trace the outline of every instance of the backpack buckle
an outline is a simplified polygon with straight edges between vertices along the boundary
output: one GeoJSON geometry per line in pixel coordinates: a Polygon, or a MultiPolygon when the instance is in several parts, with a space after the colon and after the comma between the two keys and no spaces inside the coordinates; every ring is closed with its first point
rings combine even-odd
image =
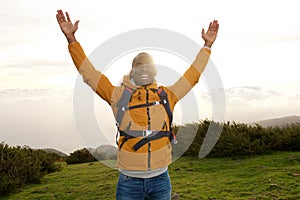
{"type": "Polygon", "coordinates": [[[176,138],[176,135],[174,131],[172,131],[171,135],[172,133],[173,144],[175,144],[175,146],[178,142],[176,138]]]}
{"type": "Polygon", "coordinates": [[[143,130],[143,137],[146,137],[152,133],[152,130],[143,130]]]}
{"type": "Polygon", "coordinates": [[[160,101],[155,101],[153,105],[159,105],[160,103],[160,101]]]}

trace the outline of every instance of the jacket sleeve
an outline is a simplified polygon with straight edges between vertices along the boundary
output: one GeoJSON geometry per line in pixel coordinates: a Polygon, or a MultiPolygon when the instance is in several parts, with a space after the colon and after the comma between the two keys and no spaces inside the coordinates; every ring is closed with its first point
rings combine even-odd
{"type": "Polygon", "coordinates": [[[177,80],[173,85],[169,87],[174,94],[174,99],[173,100],[177,102],[178,101],[182,98],[198,83],[200,76],[204,70],[208,62],[211,51],[210,49],[206,48],[202,48],[197,55],[194,61],[190,67],[185,71],[184,75],[177,80]]]}
{"type": "Polygon", "coordinates": [[[84,82],[88,84],[99,96],[110,104],[111,104],[111,98],[114,87],[111,83],[107,77],[97,70],[96,70],[92,64],[86,56],[79,42],[75,42],[68,45],[68,48],[74,64],[81,75],[82,75],[84,82]]]}

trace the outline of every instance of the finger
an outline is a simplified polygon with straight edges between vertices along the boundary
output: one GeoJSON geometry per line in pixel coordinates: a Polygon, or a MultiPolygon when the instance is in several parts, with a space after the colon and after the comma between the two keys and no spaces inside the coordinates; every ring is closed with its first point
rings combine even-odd
{"type": "Polygon", "coordinates": [[[77,29],[78,28],[79,20],[77,20],[74,25],[76,28],[77,29]]]}
{"type": "Polygon", "coordinates": [[[215,28],[216,26],[217,28],[218,21],[216,20],[215,19],[213,23],[215,28]]]}
{"type": "Polygon", "coordinates": [[[212,22],[210,22],[208,29],[209,31],[212,27],[212,22]]]}
{"type": "Polygon", "coordinates": [[[217,20],[214,20],[211,27],[211,31],[212,31],[216,32],[217,30],[218,23],[217,20]]]}
{"type": "Polygon", "coordinates": [[[217,34],[219,27],[219,25],[217,20],[215,20],[214,24],[215,22],[215,31],[217,34]]]}
{"type": "Polygon", "coordinates": [[[62,10],[58,10],[58,13],[61,18],[62,15],[62,10]]]}
{"type": "Polygon", "coordinates": [[[66,22],[66,20],[63,12],[61,11],[63,10],[59,10],[60,18],[61,22],[66,22]]]}
{"type": "Polygon", "coordinates": [[[60,13],[58,11],[58,15],[57,13],[56,17],[59,24],[63,22],[62,18],[60,13]]]}
{"type": "Polygon", "coordinates": [[[203,27],[202,29],[202,35],[206,34],[205,33],[205,31],[203,27]]]}
{"type": "Polygon", "coordinates": [[[58,22],[60,23],[60,10],[57,10],[57,12],[56,17],[58,22]]]}
{"type": "Polygon", "coordinates": [[[61,10],[58,10],[57,13],[57,18],[60,23],[62,22],[61,17],[61,10]]]}
{"type": "Polygon", "coordinates": [[[62,16],[62,18],[63,22],[66,22],[66,19],[64,14],[61,10],[62,16]]]}
{"type": "Polygon", "coordinates": [[[58,14],[56,14],[56,18],[59,24],[60,24],[60,19],[58,14]]]}
{"type": "Polygon", "coordinates": [[[71,20],[69,16],[68,12],[66,12],[67,20],[69,22],[71,22],[71,20]]]}

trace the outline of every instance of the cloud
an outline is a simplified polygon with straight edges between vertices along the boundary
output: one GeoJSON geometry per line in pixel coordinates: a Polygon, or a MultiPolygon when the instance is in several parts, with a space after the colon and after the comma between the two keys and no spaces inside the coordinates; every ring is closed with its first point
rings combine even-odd
{"type": "Polygon", "coordinates": [[[286,31],[281,33],[271,32],[264,34],[252,33],[245,33],[241,35],[237,36],[237,38],[239,38],[243,40],[249,40],[253,42],[269,43],[280,42],[300,42],[300,36],[299,38],[300,29],[296,31],[297,32],[290,30],[291,31],[286,31]]]}
{"type": "Polygon", "coordinates": [[[50,77],[54,75],[69,74],[73,74],[77,73],[75,67],[71,67],[66,64],[67,63],[46,60],[26,59],[20,59],[22,60],[17,60],[13,63],[8,63],[1,66],[0,67],[2,74],[1,72],[0,78],[3,79],[18,79],[20,83],[32,80],[33,78],[36,79],[45,79],[50,77]]]}
{"type": "MultiPolygon", "coordinates": [[[[70,153],[77,149],[82,148],[86,145],[96,145],[94,147],[107,143],[107,139],[103,137],[100,133],[89,133],[89,127],[84,127],[87,131],[79,133],[77,129],[77,125],[74,117],[73,92],[72,90],[48,88],[34,89],[11,88],[13,89],[4,89],[0,90],[0,122],[1,120],[0,126],[1,138],[0,142],[4,141],[12,145],[28,145],[34,148],[42,148],[46,147],[58,149],[67,153],[70,153]],[[93,142],[89,142],[81,139],[86,137],[93,142]]],[[[107,111],[103,111],[103,107],[100,108],[98,117],[101,122],[101,127],[103,131],[114,138],[115,128],[114,123],[107,123],[106,124],[107,116],[106,112],[110,112],[108,114],[112,115],[111,110],[107,111]],[[112,125],[112,127],[106,127],[107,124],[112,125]]],[[[83,118],[88,120],[92,117],[85,112],[77,113],[84,117],[83,118]]],[[[112,143],[114,146],[115,142],[112,138],[112,143]]],[[[83,125],[88,126],[88,123],[83,125]]],[[[114,122],[112,120],[108,122],[114,122]]],[[[100,102],[94,104],[96,105],[100,102]]]]}
{"type": "Polygon", "coordinates": [[[49,88],[33,89],[29,89],[13,88],[11,89],[1,89],[0,92],[0,102],[6,102],[8,103],[26,101],[56,101],[64,99],[70,101],[72,101],[72,90],[60,89],[61,90],[49,88]]]}
{"type": "MultiPolygon", "coordinates": [[[[59,67],[59,69],[64,69],[68,66],[66,66],[66,62],[62,62],[50,60],[46,60],[31,58],[22,58],[17,60],[13,63],[7,64],[5,64],[1,66],[0,67],[5,70],[6,69],[29,69],[27,68],[33,69],[40,69],[41,66],[53,67],[59,67]],[[26,68],[24,68],[25,66],[26,68]]],[[[56,68],[54,69],[57,70],[56,68]]]]}
{"type": "Polygon", "coordinates": [[[267,89],[262,87],[246,86],[241,87],[236,87],[230,88],[225,90],[226,96],[226,119],[229,120],[244,122],[250,122],[255,121],[261,119],[265,119],[283,116],[294,115],[300,115],[300,105],[296,98],[291,98],[290,94],[282,90],[278,89],[279,90],[267,89]]]}
{"type": "Polygon", "coordinates": [[[299,102],[300,98],[300,88],[296,93],[290,96],[290,99],[298,100],[299,102]]]}
{"type": "Polygon", "coordinates": [[[274,97],[278,97],[281,96],[281,93],[274,90],[266,90],[256,86],[245,86],[241,87],[233,87],[225,90],[225,93],[228,98],[233,99],[237,99],[243,101],[244,101],[263,100],[274,97]]]}
{"type": "Polygon", "coordinates": [[[24,62],[16,60],[14,63],[7,63],[1,66],[0,67],[1,72],[0,79],[2,82],[0,89],[3,88],[37,88],[35,87],[43,88],[47,88],[51,87],[53,88],[62,87],[66,87],[71,89],[74,85],[78,72],[74,66],[69,66],[65,63],[58,61],[42,60],[28,59],[24,59],[24,62]]]}
{"type": "Polygon", "coordinates": [[[58,149],[63,151],[69,153],[81,147],[81,144],[75,130],[73,117],[72,96],[71,91],[64,90],[44,89],[2,89],[0,92],[0,108],[1,112],[0,117],[1,122],[0,126],[1,136],[1,141],[5,141],[12,145],[28,145],[34,148],[49,147],[58,149]]]}

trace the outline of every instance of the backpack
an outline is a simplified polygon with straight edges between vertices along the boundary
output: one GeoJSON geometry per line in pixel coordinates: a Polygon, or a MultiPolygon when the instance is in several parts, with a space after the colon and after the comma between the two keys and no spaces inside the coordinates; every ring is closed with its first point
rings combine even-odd
{"type": "Polygon", "coordinates": [[[159,87],[158,89],[150,89],[156,92],[160,96],[160,101],[151,102],[132,106],[128,106],[128,104],[134,91],[134,90],[129,88],[125,88],[121,97],[117,104],[116,123],[117,129],[116,142],[120,150],[125,142],[132,138],[143,137],[140,141],[135,144],[132,149],[136,151],[144,145],[151,141],[151,140],[155,140],[159,139],[163,137],[168,137],[171,143],[177,144],[176,135],[172,129],[172,125],[173,115],[170,106],[167,94],[163,88],[159,87]],[[151,130],[132,130],[120,131],[119,126],[121,123],[124,115],[126,111],[133,109],[151,106],[159,105],[161,103],[164,107],[169,119],[169,123],[170,131],[160,131],[154,134],[151,133],[151,130]],[[118,143],[118,136],[125,136],[120,145],[120,147],[118,143]]]}

